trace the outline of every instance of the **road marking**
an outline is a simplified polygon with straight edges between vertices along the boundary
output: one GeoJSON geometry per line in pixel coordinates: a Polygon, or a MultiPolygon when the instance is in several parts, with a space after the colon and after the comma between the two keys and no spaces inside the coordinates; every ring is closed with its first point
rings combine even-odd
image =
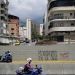
{"type": "MultiPolygon", "coordinates": [[[[54,63],[52,62],[57,63],[75,63],[75,60],[53,60],[45,61],[33,60],[34,63],[38,63],[36,62],[41,63],[54,63]]],[[[14,60],[11,62],[26,62],[26,60],[14,60]]]]}

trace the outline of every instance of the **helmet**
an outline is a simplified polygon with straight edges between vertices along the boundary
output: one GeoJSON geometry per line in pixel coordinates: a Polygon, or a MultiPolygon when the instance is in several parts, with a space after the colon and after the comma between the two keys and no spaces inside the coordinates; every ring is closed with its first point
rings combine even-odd
{"type": "Polygon", "coordinates": [[[4,53],[7,54],[7,52],[4,53]]]}
{"type": "Polygon", "coordinates": [[[19,67],[19,70],[20,72],[23,71],[24,68],[23,67],[19,67]]]}
{"type": "Polygon", "coordinates": [[[32,59],[33,58],[27,58],[27,60],[29,63],[32,59]]]}
{"type": "Polygon", "coordinates": [[[7,53],[10,53],[10,51],[7,51],[7,53]]]}
{"type": "Polygon", "coordinates": [[[11,55],[11,53],[8,54],[11,55]]]}

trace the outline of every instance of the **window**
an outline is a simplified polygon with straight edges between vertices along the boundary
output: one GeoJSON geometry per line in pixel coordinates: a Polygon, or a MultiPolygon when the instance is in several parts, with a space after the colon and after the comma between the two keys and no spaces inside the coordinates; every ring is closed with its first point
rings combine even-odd
{"type": "Polygon", "coordinates": [[[11,30],[14,30],[14,28],[11,28],[11,30]]]}
{"type": "Polygon", "coordinates": [[[49,10],[54,7],[58,7],[65,6],[75,6],[75,0],[55,0],[51,2],[50,5],[49,10]]]}
{"type": "Polygon", "coordinates": [[[6,25],[6,28],[8,28],[8,25],[6,25]]]}
{"type": "Polygon", "coordinates": [[[72,13],[70,13],[70,16],[72,16],[72,13]]]}
{"type": "Polygon", "coordinates": [[[74,23],[71,23],[71,26],[74,26],[74,23]]]}
{"type": "Polygon", "coordinates": [[[4,8],[4,4],[1,4],[1,8],[4,8]]]}
{"type": "Polygon", "coordinates": [[[1,14],[5,14],[6,13],[2,10],[1,9],[1,14]]]}
{"type": "Polygon", "coordinates": [[[11,35],[14,35],[14,33],[11,33],[11,35]]]}
{"type": "Polygon", "coordinates": [[[63,14],[62,13],[60,14],[56,14],[54,15],[54,19],[63,19],[63,14]]]}

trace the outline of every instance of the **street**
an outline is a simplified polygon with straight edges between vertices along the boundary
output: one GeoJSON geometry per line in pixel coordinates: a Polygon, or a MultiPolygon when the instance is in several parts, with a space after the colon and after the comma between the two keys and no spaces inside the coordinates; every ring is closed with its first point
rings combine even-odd
{"type": "Polygon", "coordinates": [[[23,42],[25,43],[21,43],[20,46],[35,46],[35,42],[31,42],[29,43],[23,42]]]}

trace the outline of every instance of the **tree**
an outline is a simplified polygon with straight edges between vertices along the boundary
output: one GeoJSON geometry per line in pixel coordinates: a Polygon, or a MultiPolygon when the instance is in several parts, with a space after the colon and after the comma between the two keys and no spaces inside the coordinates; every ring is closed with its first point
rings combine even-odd
{"type": "Polygon", "coordinates": [[[37,39],[37,32],[34,28],[32,31],[32,39],[37,39]]]}

